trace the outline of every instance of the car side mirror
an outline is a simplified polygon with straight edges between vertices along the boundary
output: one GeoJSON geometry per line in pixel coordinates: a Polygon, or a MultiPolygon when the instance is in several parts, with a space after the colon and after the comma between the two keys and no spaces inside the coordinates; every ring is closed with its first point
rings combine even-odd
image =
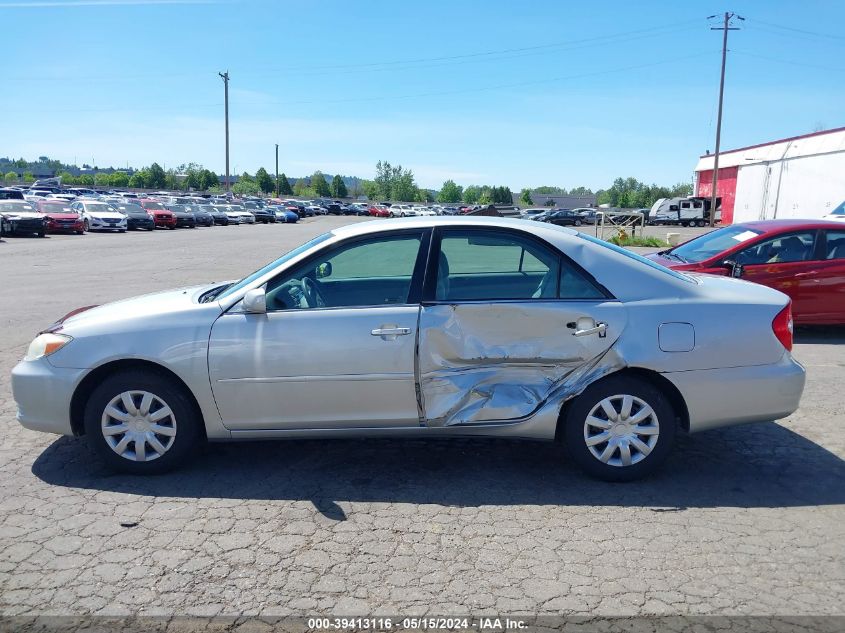
{"type": "Polygon", "coordinates": [[[730,269],[730,275],[735,278],[740,278],[744,271],[744,266],[741,264],[733,260],[725,260],[724,265],[730,269]]]}
{"type": "Polygon", "coordinates": [[[243,308],[247,313],[260,314],[267,313],[265,290],[263,287],[250,290],[244,295],[242,302],[243,308]]]}
{"type": "Polygon", "coordinates": [[[332,272],[332,264],[329,262],[325,262],[320,264],[315,267],[315,275],[317,279],[325,278],[331,276],[332,272]]]}

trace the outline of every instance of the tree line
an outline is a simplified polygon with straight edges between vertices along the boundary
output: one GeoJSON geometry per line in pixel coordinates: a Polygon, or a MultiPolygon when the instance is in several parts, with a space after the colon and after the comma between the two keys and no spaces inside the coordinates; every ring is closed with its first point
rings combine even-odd
{"type": "MultiPolygon", "coordinates": [[[[370,200],[388,200],[404,202],[486,205],[490,204],[509,205],[513,203],[513,194],[508,186],[474,185],[462,186],[449,179],[436,191],[418,187],[411,169],[382,160],[375,165],[375,179],[363,180],[335,175],[329,179],[319,170],[306,177],[291,180],[283,173],[279,174],[279,195],[307,198],[343,198],[365,196],[370,200]]],[[[217,174],[196,163],[183,164],[174,169],[164,169],[156,162],[132,173],[111,168],[94,174],[72,174],[68,165],[41,155],[37,162],[0,158],[0,170],[12,168],[22,169],[31,168],[42,172],[50,170],[62,179],[63,185],[95,187],[208,191],[213,193],[222,192],[221,179],[217,174]]],[[[521,189],[517,203],[527,207],[535,204],[532,195],[570,196],[596,195],[596,203],[621,208],[648,208],[659,198],[690,196],[693,188],[689,183],[679,183],[670,187],[644,183],[632,177],[620,178],[608,188],[594,192],[589,188],[580,186],[569,189],[557,186],[544,186],[521,189]]],[[[253,176],[245,171],[231,187],[234,194],[243,195],[274,194],[277,186],[275,177],[261,166],[253,176]]],[[[22,179],[16,170],[5,174],[6,183],[23,181],[26,185],[36,180],[31,172],[24,172],[22,179]]],[[[86,164],[82,168],[97,170],[86,164]]]]}

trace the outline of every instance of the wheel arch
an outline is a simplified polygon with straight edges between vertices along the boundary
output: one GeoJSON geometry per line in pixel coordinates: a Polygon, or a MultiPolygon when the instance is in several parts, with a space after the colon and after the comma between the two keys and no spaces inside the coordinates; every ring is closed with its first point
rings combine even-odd
{"type": "MultiPolygon", "coordinates": [[[[673,383],[656,371],[640,367],[628,367],[603,377],[590,385],[598,384],[602,381],[612,377],[625,376],[635,377],[650,383],[664,394],[675,412],[676,420],[678,427],[685,432],[689,433],[689,412],[685,401],[681,393],[673,383]]],[[[564,425],[572,405],[577,397],[567,399],[563,404],[560,411],[555,434],[555,441],[563,442],[564,425]]]]}
{"type": "Polygon", "coordinates": [[[104,378],[115,373],[131,370],[142,370],[156,373],[174,382],[188,397],[200,422],[200,426],[203,436],[206,437],[206,429],[201,408],[192,391],[182,379],[170,369],[151,361],[138,359],[122,359],[108,362],[96,368],[87,374],[76,388],[71,399],[70,408],[70,417],[71,427],[74,436],[81,436],[85,434],[84,425],[84,410],[90,396],[104,378]]]}

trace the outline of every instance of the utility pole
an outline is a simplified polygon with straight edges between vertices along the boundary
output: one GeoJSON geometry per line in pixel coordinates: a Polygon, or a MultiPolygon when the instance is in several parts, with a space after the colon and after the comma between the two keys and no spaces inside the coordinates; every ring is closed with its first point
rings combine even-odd
{"type": "Polygon", "coordinates": [[[276,197],[279,198],[280,196],[279,169],[278,164],[278,152],[279,146],[277,142],[275,145],[275,168],[276,190],[276,197]]]}
{"type": "Polygon", "coordinates": [[[225,118],[225,162],[226,166],[225,179],[225,184],[226,192],[230,190],[229,150],[229,126],[228,103],[228,91],[229,75],[227,70],[225,73],[218,73],[223,80],[224,84],[225,118]]]}
{"type": "MultiPolygon", "coordinates": [[[[739,28],[731,26],[731,19],[735,17],[740,20],[744,21],[744,18],[732,12],[725,12],[723,19],[723,26],[719,27],[711,27],[711,30],[723,30],[723,39],[718,108],[715,147],[713,173],[711,195],[711,204],[709,222],[710,227],[714,227],[715,222],[717,199],[717,183],[720,149],[721,126],[722,120],[724,87],[728,33],[731,30],[739,30],[739,28]]],[[[708,20],[717,16],[714,15],[708,17],[708,20]]]]}

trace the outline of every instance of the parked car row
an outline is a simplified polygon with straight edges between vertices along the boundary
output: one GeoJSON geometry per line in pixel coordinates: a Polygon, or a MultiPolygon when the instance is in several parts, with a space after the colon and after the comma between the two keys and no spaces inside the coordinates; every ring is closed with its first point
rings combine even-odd
{"type": "Polygon", "coordinates": [[[78,196],[68,193],[50,192],[46,195],[35,195],[26,190],[0,189],[0,236],[19,234],[32,234],[43,237],[50,233],[72,233],[81,235],[89,231],[125,232],[129,230],[144,230],[207,227],[262,223],[296,223],[302,216],[281,201],[268,201],[257,199],[204,198],[196,196],[179,196],[164,192],[143,197],[134,194],[94,193],[78,196]]]}

